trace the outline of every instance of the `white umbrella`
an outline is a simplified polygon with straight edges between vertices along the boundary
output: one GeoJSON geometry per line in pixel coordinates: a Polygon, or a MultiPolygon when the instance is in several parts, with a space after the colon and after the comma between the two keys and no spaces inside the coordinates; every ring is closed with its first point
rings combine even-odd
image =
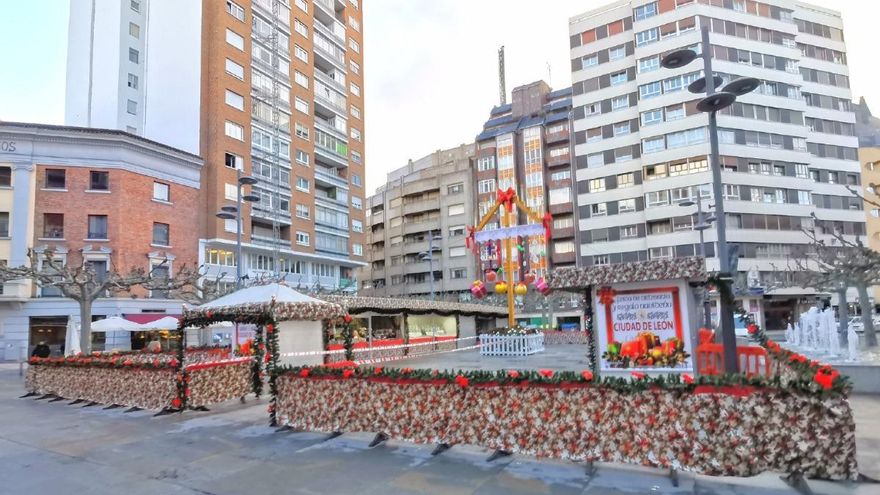
{"type": "Polygon", "coordinates": [[[142,327],[136,323],[118,316],[114,316],[96,321],[91,323],[91,331],[98,332],[125,331],[138,331],[142,330],[142,327]]]}
{"type": "Polygon", "coordinates": [[[65,355],[67,356],[74,355],[81,352],[80,343],[80,327],[74,322],[73,317],[69,317],[66,330],[65,345],[65,355]]]}
{"type": "Polygon", "coordinates": [[[179,323],[179,319],[172,316],[165,316],[165,317],[143,324],[139,325],[139,330],[177,330],[179,323]]]}

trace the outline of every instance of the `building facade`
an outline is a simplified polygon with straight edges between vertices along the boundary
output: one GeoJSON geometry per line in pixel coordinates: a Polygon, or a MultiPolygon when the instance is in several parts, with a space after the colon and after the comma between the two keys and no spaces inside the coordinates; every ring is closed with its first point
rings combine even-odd
{"type": "Polygon", "coordinates": [[[378,188],[376,193],[368,199],[368,246],[369,265],[362,269],[361,288],[359,294],[370,296],[403,296],[430,297],[432,291],[436,299],[469,300],[471,283],[476,277],[473,255],[466,247],[466,228],[474,224],[475,214],[473,177],[474,144],[470,144],[432,153],[388,174],[386,183],[378,188]]]}
{"type": "MultiPolygon", "coordinates": [[[[99,274],[115,269],[124,273],[135,268],[150,270],[159,264],[172,274],[185,265],[192,267],[197,263],[198,233],[191,227],[198,222],[199,184],[202,162],[198,156],[120,131],[5,122],[0,125],[0,257],[10,266],[28,265],[28,251],[32,250],[39,255],[51,250],[58,261],[64,263],[88,263],[99,274]]],[[[44,339],[55,351],[63,344],[69,315],[78,320],[79,307],[76,302],[62,297],[58,288],[36,286],[27,280],[2,283],[0,301],[0,359],[18,359],[22,352],[44,339]]],[[[181,304],[162,293],[135,289],[129,294],[97,299],[93,309],[94,317],[143,313],[181,313],[181,304]]]]}
{"type": "MultiPolygon", "coordinates": [[[[859,141],[859,161],[862,172],[862,182],[863,186],[860,192],[866,200],[864,204],[866,216],[867,239],[864,241],[873,249],[880,252],[880,209],[877,204],[880,200],[876,187],[880,182],[880,118],[874,117],[864,98],[860,98],[859,103],[853,103],[856,116],[856,131],[859,141]]],[[[880,299],[880,287],[874,287],[873,293],[875,308],[880,299]]]]}
{"type": "Polygon", "coordinates": [[[66,119],[69,124],[120,129],[200,154],[204,159],[197,226],[199,259],[212,276],[221,274],[228,283],[235,283],[237,263],[246,277],[280,277],[302,288],[354,291],[357,286],[353,270],[364,265],[364,175],[365,152],[362,14],[359,0],[247,0],[175,2],[147,0],[117,2],[93,0],[88,9],[73,1],[70,22],[66,119]],[[218,218],[220,209],[237,203],[239,174],[258,180],[242,190],[259,202],[245,201],[239,214],[244,259],[236,260],[238,219],[218,218]]]}
{"type": "MultiPolygon", "coordinates": [[[[750,0],[642,0],[618,2],[570,19],[576,174],[581,237],[579,251],[581,263],[592,265],[700,254],[699,236],[694,227],[697,206],[682,207],[679,203],[702,201],[703,210],[711,209],[711,174],[708,164],[708,117],[695,109],[700,96],[687,91],[687,86],[701,75],[701,59],[679,69],[663,69],[659,62],[666,53],[683,48],[699,49],[701,27],[709,26],[714,71],[726,82],[739,77],[754,77],[762,81],[758,90],[743,96],[717,116],[729,242],[737,260],[736,289],[744,308],[772,329],[784,327],[785,318],[797,315],[816,294],[791,287],[790,259],[806,256],[809,241],[802,229],[816,228],[820,234],[836,228],[853,237],[865,234],[864,206],[845,189],[861,183],[842,23],[839,12],[788,0],[758,2],[750,0]]],[[[705,231],[709,270],[719,270],[714,251],[715,227],[705,231]]]]}

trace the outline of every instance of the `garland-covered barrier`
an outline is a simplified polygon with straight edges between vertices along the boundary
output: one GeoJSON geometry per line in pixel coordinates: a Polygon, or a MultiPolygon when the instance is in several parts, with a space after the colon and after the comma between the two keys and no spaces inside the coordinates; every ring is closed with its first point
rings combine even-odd
{"type": "Polygon", "coordinates": [[[194,408],[204,407],[229,400],[243,397],[252,391],[251,370],[252,359],[248,357],[211,362],[204,362],[188,365],[186,369],[187,389],[187,406],[194,408]]]}
{"type": "Polygon", "coordinates": [[[585,345],[589,344],[589,335],[587,332],[577,331],[567,331],[545,330],[543,332],[545,345],[574,344],[585,345]]]}
{"type": "Polygon", "coordinates": [[[594,382],[592,372],[506,371],[441,372],[432,370],[326,367],[287,369],[278,376],[277,422],[304,430],[384,433],[390,438],[421,443],[469,444],[539,457],[624,463],[680,469],[711,475],[751,476],[766,471],[799,472],[809,477],[832,479],[856,479],[854,420],[845,393],[815,383],[791,389],[774,380],[729,376],[691,378],[687,375],[650,377],[635,372],[633,381],[610,377],[594,382]]]}

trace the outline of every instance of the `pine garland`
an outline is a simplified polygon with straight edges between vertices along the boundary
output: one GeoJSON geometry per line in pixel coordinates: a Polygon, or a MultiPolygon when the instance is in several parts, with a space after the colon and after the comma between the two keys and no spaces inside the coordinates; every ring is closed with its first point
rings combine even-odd
{"type": "Polygon", "coordinates": [[[587,335],[588,345],[588,360],[590,369],[594,374],[598,375],[598,369],[599,365],[597,357],[597,350],[594,336],[593,319],[593,310],[592,287],[586,287],[584,305],[584,314],[585,330],[587,335]]]}
{"type": "Polygon", "coordinates": [[[263,326],[258,326],[255,332],[254,338],[253,355],[251,364],[252,384],[252,390],[258,399],[261,395],[263,390],[263,384],[262,375],[264,358],[266,351],[266,346],[264,342],[263,331],[263,326]]]}
{"type": "Polygon", "coordinates": [[[345,317],[340,320],[342,324],[343,344],[345,352],[345,360],[352,361],[354,357],[353,350],[353,329],[351,323],[351,318],[349,315],[345,315],[345,317]]]}
{"type": "Polygon", "coordinates": [[[277,382],[280,356],[279,352],[277,323],[274,320],[266,325],[266,348],[269,358],[265,368],[269,378],[270,403],[268,407],[270,418],[270,426],[277,426],[276,411],[276,406],[278,393],[277,382]]]}

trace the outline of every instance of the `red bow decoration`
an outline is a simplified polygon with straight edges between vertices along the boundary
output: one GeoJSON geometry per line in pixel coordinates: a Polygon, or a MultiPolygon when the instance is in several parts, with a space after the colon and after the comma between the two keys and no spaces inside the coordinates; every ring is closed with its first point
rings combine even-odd
{"type": "Polygon", "coordinates": [[[545,230],[545,242],[549,244],[551,237],[552,215],[548,212],[544,214],[543,221],[543,226],[545,230]]]}
{"type": "Polygon", "coordinates": [[[475,227],[471,226],[467,226],[467,230],[466,245],[467,249],[472,249],[476,255],[478,249],[477,244],[475,240],[475,227]]]}
{"type": "Polygon", "coordinates": [[[512,211],[513,202],[516,196],[516,194],[513,188],[509,188],[506,191],[502,190],[497,190],[497,202],[504,205],[508,213],[512,211]]]}
{"type": "Polygon", "coordinates": [[[608,287],[604,287],[599,290],[598,294],[599,302],[603,305],[609,305],[613,303],[616,292],[612,288],[608,287]]]}

